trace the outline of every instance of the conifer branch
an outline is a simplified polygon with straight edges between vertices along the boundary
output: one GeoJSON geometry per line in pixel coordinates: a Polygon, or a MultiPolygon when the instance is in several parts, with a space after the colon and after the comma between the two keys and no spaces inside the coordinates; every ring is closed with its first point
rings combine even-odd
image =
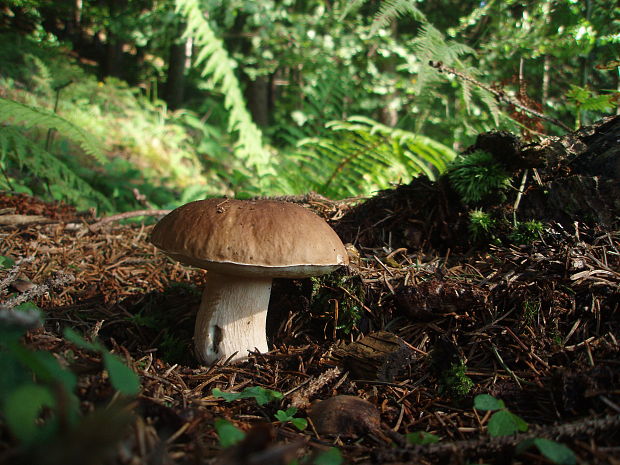
{"type": "Polygon", "coordinates": [[[547,121],[558,126],[567,131],[573,131],[570,127],[558,120],[554,118],[547,116],[540,112],[524,105],[516,99],[508,95],[503,90],[499,90],[481,82],[472,77],[453,68],[446,66],[440,61],[429,61],[429,65],[441,72],[446,72],[454,75],[462,80],[473,84],[479,88],[483,89],[492,94],[497,101],[509,104],[540,119],[547,121]]]}

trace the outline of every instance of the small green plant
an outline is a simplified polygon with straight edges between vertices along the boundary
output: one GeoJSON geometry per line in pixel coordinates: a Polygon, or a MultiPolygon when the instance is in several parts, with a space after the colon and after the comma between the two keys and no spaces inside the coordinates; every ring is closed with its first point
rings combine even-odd
{"type": "MultiPolygon", "coordinates": [[[[75,374],[64,367],[58,359],[48,351],[34,351],[24,346],[20,341],[25,332],[42,324],[41,312],[33,303],[27,302],[13,308],[5,309],[1,312],[0,328],[0,414],[9,430],[25,449],[52,441],[61,434],[78,427],[82,420],[79,409],[79,400],[75,393],[77,378],[75,374]]],[[[127,395],[136,395],[140,386],[137,376],[115,356],[111,354],[99,343],[89,343],[68,328],[65,332],[65,338],[80,347],[100,354],[113,386],[120,392],[127,395]]],[[[129,421],[125,416],[119,417],[119,421],[129,421]]]]}
{"type": "Polygon", "coordinates": [[[474,241],[487,240],[494,237],[493,230],[496,225],[496,221],[486,212],[480,209],[476,209],[469,212],[469,230],[471,237],[474,241]]]}
{"type": "Polygon", "coordinates": [[[219,419],[215,419],[214,425],[218,438],[220,446],[224,448],[229,447],[239,442],[244,439],[245,433],[238,428],[229,421],[225,419],[217,418],[219,419]]]}
{"type": "Polygon", "coordinates": [[[297,418],[294,416],[298,410],[296,407],[290,407],[284,411],[282,410],[278,410],[275,415],[275,418],[282,423],[291,422],[298,430],[302,431],[306,429],[308,425],[308,421],[304,418],[297,418]]]}
{"type": "Polygon", "coordinates": [[[530,221],[522,222],[518,222],[511,233],[509,234],[509,238],[514,244],[523,245],[530,244],[540,237],[544,230],[543,224],[540,221],[532,220],[530,221]]]}
{"type": "Polygon", "coordinates": [[[482,394],[475,397],[474,402],[474,409],[485,411],[494,411],[488,423],[488,432],[493,437],[509,435],[519,432],[525,432],[528,428],[528,424],[520,417],[514,414],[507,409],[503,401],[499,400],[492,396],[487,394],[482,394]]]}
{"type": "MultiPolygon", "coordinates": [[[[511,435],[520,432],[526,432],[529,428],[528,423],[519,416],[509,411],[506,407],[504,402],[488,394],[480,394],[475,397],[474,402],[474,408],[478,410],[495,412],[491,415],[487,426],[489,434],[494,437],[511,435]]],[[[574,465],[576,462],[576,458],[573,452],[569,448],[562,444],[543,438],[528,438],[518,444],[516,448],[517,455],[532,447],[536,447],[542,455],[554,463],[562,465],[574,465]]]]}
{"type": "MultiPolygon", "coordinates": [[[[246,434],[227,419],[217,418],[214,423],[214,427],[217,434],[219,443],[222,448],[226,448],[235,445],[244,439],[246,434]]],[[[310,463],[313,465],[341,465],[343,462],[342,454],[339,449],[332,447],[319,453],[312,459],[308,456],[301,457],[299,460],[296,459],[289,463],[289,465],[297,465],[310,463]]],[[[293,408],[289,408],[286,412],[279,410],[275,417],[290,418],[295,414],[297,409],[293,408]],[[279,415],[281,411],[283,415],[279,415]]],[[[297,429],[304,430],[308,422],[304,420],[305,426],[297,429]]],[[[298,418],[293,418],[293,420],[302,420],[298,418]]],[[[290,419],[279,421],[291,421],[290,419]]]]}
{"type": "Polygon", "coordinates": [[[4,269],[5,268],[10,268],[14,266],[15,265],[15,261],[9,257],[4,256],[0,254],[0,268],[4,269]]]}
{"type": "Polygon", "coordinates": [[[341,452],[338,448],[332,447],[327,450],[322,452],[315,457],[313,461],[313,465],[341,465],[344,460],[341,452]]]}
{"type": "Polygon", "coordinates": [[[459,398],[462,398],[469,394],[469,393],[474,386],[474,384],[470,377],[466,375],[467,367],[463,361],[459,360],[458,362],[453,362],[448,369],[443,372],[440,379],[443,390],[452,396],[459,398]]]}
{"type": "Polygon", "coordinates": [[[65,369],[53,355],[46,351],[32,351],[21,345],[20,340],[27,330],[39,326],[42,322],[40,311],[29,303],[28,308],[3,310],[0,325],[0,370],[3,374],[0,378],[0,411],[8,428],[17,440],[24,446],[46,441],[59,432],[61,422],[70,427],[77,425],[79,415],[79,402],[74,392],[77,384],[77,378],[73,373],[65,369]]]}
{"type": "Polygon", "coordinates": [[[70,328],[66,328],[63,333],[64,338],[83,349],[98,353],[102,358],[103,364],[109,375],[112,386],[118,391],[123,394],[132,396],[138,394],[140,389],[140,384],[139,379],[136,374],[119,359],[116,355],[112,354],[98,341],[92,342],[88,342],[76,332],[70,328]]]}
{"type": "Polygon", "coordinates": [[[406,434],[406,439],[409,444],[418,445],[423,445],[436,443],[440,441],[440,437],[434,434],[423,431],[417,431],[415,432],[406,434]]]}
{"type": "Polygon", "coordinates": [[[617,93],[611,93],[599,95],[592,91],[592,89],[571,84],[570,89],[566,94],[567,107],[573,112],[575,119],[575,128],[578,128],[582,122],[582,111],[594,111],[603,113],[612,111],[617,106],[613,99],[617,97],[617,93]]]}
{"type": "Polygon", "coordinates": [[[524,301],[523,308],[523,321],[527,324],[532,324],[535,320],[539,313],[541,308],[541,304],[540,300],[528,300],[530,299],[524,301]]]}
{"type": "Polygon", "coordinates": [[[457,159],[452,163],[448,170],[448,178],[455,191],[460,195],[463,202],[467,204],[474,204],[479,203],[493,194],[499,194],[508,187],[510,186],[510,175],[498,162],[494,160],[492,155],[487,152],[481,151],[476,151],[468,155],[457,159]]]}
{"type": "Polygon", "coordinates": [[[564,465],[574,465],[576,462],[575,454],[566,446],[557,442],[543,438],[530,438],[520,443],[516,448],[516,453],[520,454],[532,447],[536,447],[542,455],[554,463],[564,465]]]}
{"type": "Polygon", "coordinates": [[[350,334],[356,328],[362,317],[363,312],[363,308],[361,304],[364,300],[365,293],[365,289],[361,281],[358,276],[351,276],[343,271],[338,271],[327,275],[311,278],[312,285],[311,306],[323,318],[334,318],[333,305],[337,301],[338,311],[336,325],[336,329],[346,334],[350,334]]]}
{"type": "Polygon", "coordinates": [[[240,392],[226,392],[222,391],[218,388],[212,389],[212,395],[216,398],[222,398],[227,402],[231,402],[240,399],[254,398],[259,405],[262,406],[272,401],[282,399],[283,395],[282,393],[272,390],[260,387],[259,385],[254,387],[248,387],[240,392]]]}

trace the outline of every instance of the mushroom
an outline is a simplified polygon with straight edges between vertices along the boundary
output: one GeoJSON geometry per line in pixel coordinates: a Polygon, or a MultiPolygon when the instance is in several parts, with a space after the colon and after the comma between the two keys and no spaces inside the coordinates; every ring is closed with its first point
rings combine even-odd
{"type": "Polygon", "coordinates": [[[189,203],[174,210],[158,222],[151,233],[151,242],[169,256],[185,264],[208,270],[207,281],[195,325],[194,342],[197,357],[209,365],[220,359],[240,360],[246,357],[248,351],[268,352],[265,325],[273,278],[301,278],[326,274],[348,263],[347,252],[337,234],[320,218],[309,210],[292,203],[262,200],[250,201],[227,199],[208,199],[189,203]]]}

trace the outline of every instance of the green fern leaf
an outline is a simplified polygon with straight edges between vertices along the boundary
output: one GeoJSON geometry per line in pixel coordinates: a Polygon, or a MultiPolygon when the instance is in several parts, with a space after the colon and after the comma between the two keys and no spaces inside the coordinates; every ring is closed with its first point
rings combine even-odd
{"type": "Polygon", "coordinates": [[[37,127],[41,127],[49,129],[55,129],[66,137],[71,139],[78,143],[85,153],[91,156],[99,162],[104,163],[106,158],[102,151],[101,146],[92,135],[85,131],[75,124],[49,111],[6,99],[0,97],[0,123],[11,122],[15,124],[19,124],[26,128],[37,127]]]}
{"type": "Polygon", "coordinates": [[[260,185],[265,186],[269,181],[274,173],[270,152],[264,148],[262,141],[262,133],[253,121],[246,107],[242,91],[235,73],[236,63],[228,54],[223,43],[215,34],[205,17],[198,0],[176,0],[176,10],[184,16],[187,25],[185,36],[194,38],[194,43],[200,50],[195,61],[194,66],[202,66],[202,75],[209,78],[212,85],[218,89],[224,96],[224,105],[229,113],[228,129],[238,133],[238,138],[235,147],[235,153],[245,166],[255,172],[260,185]]]}
{"type": "Polygon", "coordinates": [[[408,14],[417,21],[426,22],[426,16],[413,4],[417,3],[413,0],[383,0],[379,10],[375,16],[371,30],[371,34],[376,34],[378,30],[383,28],[390,24],[392,21],[408,14]]]}
{"type": "Polygon", "coordinates": [[[65,164],[38,144],[29,139],[17,128],[10,126],[1,126],[0,131],[0,154],[3,160],[10,159],[21,169],[47,182],[53,192],[68,202],[81,207],[90,207],[90,200],[97,202],[103,208],[109,211],[114,209],[107,198],[95,190],[86,182],[78,176],[65,164]]]}
{"type": "Polygon", "coordinates": [[[448,162],[457,155],[449,148],[431,139],[400,129],[395,129],[363,116],[355,116],[343,121],[332,121],[325,126],[330,130],[325,136],[302,139],[298,143],[298,153],[288,158],[297,164],[304,175],[303,186],[333,198],[341,198],[351,195],[368,194],[375,190],[387,188],[394,182],[409,182],[415,175],[424,174],[434,180],[436,175],[446,169],[448,162]],[[312,177],[308,178],[305,173],[311,173],[312,177]]]}

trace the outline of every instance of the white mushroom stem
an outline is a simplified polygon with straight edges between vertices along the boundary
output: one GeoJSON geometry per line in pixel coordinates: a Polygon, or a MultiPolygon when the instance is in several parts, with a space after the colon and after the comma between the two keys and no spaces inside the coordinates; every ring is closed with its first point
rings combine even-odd
{"type": "Polygon", "coordinates": [[[271,289],[272,277],[243,277],[220,274],[209,271],[205,288],[196,321],[194,337],[195,350],[199,359],[208,364],[212,364],[218,360],[225,360],[235,353],[231,360],[238,360],[248,357],[248,351],[268,352],[266,337],[266,319],[271,289]]]}

